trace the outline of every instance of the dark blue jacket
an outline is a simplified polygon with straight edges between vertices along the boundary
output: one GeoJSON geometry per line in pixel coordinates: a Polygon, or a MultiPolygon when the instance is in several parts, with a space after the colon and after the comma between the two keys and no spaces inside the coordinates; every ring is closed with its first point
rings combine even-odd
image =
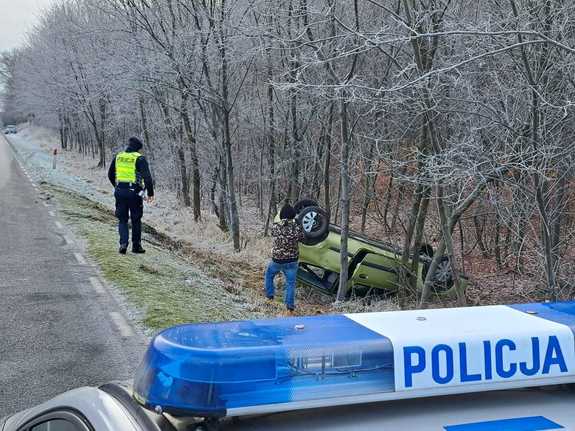
{"type": "MultiPolygon", "coordinates": [[[[140,156],[136,161],[136,171],[137,177],[143,179],[148,196],[150,197],[154,196],[153,180],[150,172],[148,163],[144,156],[140,156]]],[[[108,177],[113,186],[116,186],[116,170],[115,163],[116,157],[114,157],[110,165],[108,172],[108,177]]],[[[126,152],[135,152],[136,150],[130,145],[126,148],[126,152]]]]}

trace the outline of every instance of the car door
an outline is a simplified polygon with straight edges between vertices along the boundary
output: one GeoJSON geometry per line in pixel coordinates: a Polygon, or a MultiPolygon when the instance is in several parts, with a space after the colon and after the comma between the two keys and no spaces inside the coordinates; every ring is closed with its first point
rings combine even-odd
{"type": "Polygon", "coordinates": [[[398,284],[398,260],[397,256],[385,252],[379,253],[373,253],[366,250],[361,250],[355,255],[350,264],[350,274],[351,288],[355,289],[368,288],[384,289],[391,291],[396,291],[398,284]]]}
{"type": "Polygon", "coordinates": [[[52,411],[39,416],[18,429],[18,431],[94,431],[94,429],[82,415],[78,412],[65,410],[59,411],[52,411]]]}

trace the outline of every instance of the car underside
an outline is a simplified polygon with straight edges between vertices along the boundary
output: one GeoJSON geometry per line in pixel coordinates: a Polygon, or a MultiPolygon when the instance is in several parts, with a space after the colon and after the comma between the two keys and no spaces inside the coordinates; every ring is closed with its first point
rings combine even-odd
{"type": "MultiPolygon", "coordinates": [[[[316,202],[309,200],[298,202],[295,207],[298,212],[298,219],[307,237],[300,246],[300,256],[298,278],[300,283],[320,290],[325,293],[336,294],[339,285],[341,234],[341,227],[329,223],[329,216],[327,212],[312,204],[316,202]]],[[[402,250],[395,245],[372,239],[351,231],[348,241],[348,294],[364,295],[370,292],[390,294],[396,293],[401,282],[402,250]]],[[[433,247],[424,243],[417,256],[412,253],[407,260],[405,273],[407,278],[416,277],[415,283],[410,283],[418,289],[422,289],[433,255],[433,247]],[[412,269],[415,257],[419,263],[416,275],[412,269]]],[[[443,294],[450,293],[454,286],[449,259],[443,255],[432,279],[434,292],[443,294]]]]}

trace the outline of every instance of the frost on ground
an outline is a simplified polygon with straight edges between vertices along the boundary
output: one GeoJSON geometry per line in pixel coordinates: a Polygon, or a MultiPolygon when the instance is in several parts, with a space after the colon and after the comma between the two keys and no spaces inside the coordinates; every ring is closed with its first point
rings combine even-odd
{"type": "MultiPolygon", "coordinates": [[[[248,260],[256,265],[263,266],[266,262],[270,246],[269,240],[261,235],[261,225],[255,216],[247,209],[242,215],[242,230],[249,246],[238,253],[234,252],[229,236],[218,228],[216,217],[205,210],[202,215],[203,220],[196,224],[189,209],[182,208],[178,205],[175,193],[164,190],[158,190],[155,202],[152,206],[145,204],[145,220],[159,230],[167,233],[180,240],[193,243],[194,248],[221,254],[240,261],[248,260]],[[250,226],[249,220],[253,220],[250,226]]],[[[37,177],[52,184],[66,188],[112,208],[114,204],[113,189],[107,178],[107,169],[97,168],[95,160],[74,152],[65,152],[61,150],[58,136],[53,130],[39,127],[26,127],[18,134],[10,138],[26,162],[35,169],[37,177]],[[57,169],[52,169],[52,150],[58,148],[57,169]]]]}
{"type": "MultiPolygon", "coordinates": [[[[153,330],[184,322],[214,321],[275,316],[283,312],[281,295],[271,304],[263,300],[263,273],[271,245],[269,239],[261,237],[261,221],[253,214],[247,211],[242,214],[243,231],[248,245],[241,253],[234,253],[231,241],[217,226],[217,218],[204,211],[202,223],[195,223],[188,210],[179,207],[174,193],[161,190],[157,191],[157,204],[145,206],[144,242],[148,252],[143,256],[119,256],[117,252],[116,220],[113,214],[113,189],[107,180],[107,170],[95,168],[95,160],[70,152],[61,152],[57,136],[52,130],[29,126],[10,139],[19,159],[26,167],[32,178],[57,200],[64,218],[86,242],[89,254],[100,266],[106,278],[121,290],[131,304],[135,306],[144,325],[153,330]],[[52,168],[54,148],[58,148],[57,169],[52,168]]],[[[333,298],[308,289],[299,287],[297,312],[308,315],[333,312],[380,311],[398,308],[394,301],[368,298],[332,306],[333,298]]]]}
{"type": "Polygon", "coordinates": [[[79,195],[55,186],[45,185],[44,189],[57,199],[61,216],[85,240],[88,253],[100,266],[105,278],[119,288],[133,306],[139,311],[136,315],[148,329],[155,330],[182,323],[265,317],[274,313],[274,306],[268,306],[250,290],[233,289],[227,280],[220,280],[210,275],[209,267],[205,264],[173,250],[174,243],[150,227],[146,227],[147,240],[146,245],[147,251],[146,255],[134,255],[129,253],[125,256],[119,256],[116,250],[117,241],[114,216],[107,208],[79,195]]]}

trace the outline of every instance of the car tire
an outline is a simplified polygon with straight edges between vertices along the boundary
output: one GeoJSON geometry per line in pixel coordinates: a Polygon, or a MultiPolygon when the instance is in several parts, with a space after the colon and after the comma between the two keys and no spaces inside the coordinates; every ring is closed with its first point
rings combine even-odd
{"type": "Polygon", "coordinates": [[[451,288],[454,284],[453,275],[450,261],[447,256],[443,256],[440,261],[434,275],[434,284],[438,289],[443,290],[447,290],[451,288]]]}
{"type": "Polygon", "coordinates": [[[300,242],[305,245],[310,246],[314,246],[322,242],[328,237],[330,231],[326,231],[324,235],[320,237],[316,238],[310,238],[304,237],[304,239],[300,242]]]}
{"type": "Polygon", "coordinates": [[[329,232],[329,227],[330,221],[328,212],[317,206],[311,206],[305,208],[298,213],[296,220],[303,230],[307,240],[323,240],[329,232]]]}
{"type": "MultiPolygon", "coordinates": [[[[450,260],[448,256],[443,256],[440,260],[435,272],[433,279],[433,286],[438,293],[449,291],[453,287],[454,283],[450,260]]],[[[430,263],[424,263],[422,274],[422,278],[424,282],[429,270],[430,263]]]]}
{"type": "Polygon", "coordinates": [[[318,202],[312,199],[304,199],[297,201],[293,207],[297,215],[298,214],[305,208],[310,207],[317,207],[319,206],[318,202]]]}

